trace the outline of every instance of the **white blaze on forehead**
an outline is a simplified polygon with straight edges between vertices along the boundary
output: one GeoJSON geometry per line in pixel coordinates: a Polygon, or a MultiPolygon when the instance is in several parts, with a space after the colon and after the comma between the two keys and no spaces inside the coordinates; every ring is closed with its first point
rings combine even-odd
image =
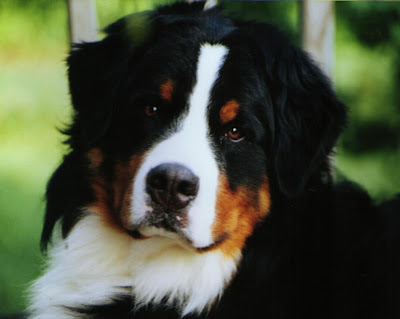
{"type": "Polygon", "coordinates": [[[138,173],[134,183],[132,222],[137,224],[144,220],[146,213],[150,209],[146,204],[147,195],[145,188],[146,176],[151,169],[163,163],[176,163],[184,165],[199,177],[199,192],[189,209],[188,228],[183,230],[195,247],[205,247],[213,243],[212,232],[211,228],[215,217],[215,207],[219,174],[218,167],[209,138],[208,120],[207,111],[213,86],[218,77],[219,71],[228,52],[227,48],[221,45],[205,44],[201,46],[197,67],[196,82],[188,102],[189,106],[189,112],[180,125],[178,131],[168,138],[155,146],[147,155],[138,173]]]}
{"type": "Polygon", "coordinates": [[[204,247],[213,243],[211,227],[214,221],[219,172],[213,152],[210,146],[208,125],[207,108],[210,101],[210,94],[213,86],[218,77],[219,71],[224,61],[227,51],[226,47],[219,45],[213,46],[209,45],[205,45],[201,47],[197,71],[197,81],[189,101],[190,110],[184,126],[183,134],[187,131],[191,131],[189,135],[195,135],[199,137],[198,142],[200,147],[198,151],[196,143],[188,149],[193,148],[192,152],[194,157],[201,161],[198,166],[201,167],[201,171],[198,175],[200,179],[200,187],[198,195],[193,206],[189,211],[189,230],[194,245],[200,247],[204,247]]]}

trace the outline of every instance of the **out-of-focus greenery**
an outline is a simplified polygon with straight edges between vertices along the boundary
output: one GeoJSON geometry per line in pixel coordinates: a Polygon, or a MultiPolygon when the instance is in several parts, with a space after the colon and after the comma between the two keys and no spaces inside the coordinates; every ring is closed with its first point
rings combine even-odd
{"type": "Polygon", "coordinates": [[[350,112],[350,122],[339,144],[337,162],[340,171],[365,187],[376,199],[381,200],[400,191],[400,49],[400,7],[398,3],[390,2],[341,2],[336,4],[336,57],[335,84],[340,97],[348,105],[350,112]]]}
{"type": "Polygon", "coordinates": [[[42,261],[38,246],[44,204],[43,199],[45,184],[60,155],[60,136],[55,133],[55,127],[68,116],[68,99],[63,60],[67,49],[67,21],[64,12],[65,8],[59,4],[53,6],[46,11],[41,11],[34,7],[19,8],[10,1],[0,3],[0,313],[15,311],[24,308],[25,292],[28,284],[38,273],[42,261]]]}
{"type": "MultiPolygon", "coordinates": [[[[64,61],[68,50],[67,10],[65,1],[43,0],[1,0],[0,5],[0,263],[0,313],[18,311],[26,306],[25,292],[29,282],[39,274],[42,263],[42,258],[38,247],[44,204],[43,197],[47,180],[59,161],[65,149],[61,144],[63,137],[56,131],[56,127],[67,123],[70,112],[64,61]]],[[[339,142],[337,164],[340,172],[364,186],[378,201],[400,191],[400,90],[400,5],[389,2],[336,2],[336,58],[334,80],[338,93],[350,108],[351,116],[349,127],[339,142]]],[[[278,2],[236,2],[226,2],[227,9],[238,16],[271,22],[281,26],[295,42],[299,43],[299,3],[290,1],[278,2]]],[[[102,27],[126,13],[152,8],[156,4],[168,1],[118,0],[97,0],[98,17],[102,27]]]]}

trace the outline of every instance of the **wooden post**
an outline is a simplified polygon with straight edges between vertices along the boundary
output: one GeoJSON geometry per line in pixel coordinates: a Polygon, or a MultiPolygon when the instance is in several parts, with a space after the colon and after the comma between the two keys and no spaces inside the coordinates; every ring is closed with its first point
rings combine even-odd
{"type": "Polygon", "coordinates": [[[95,0],[68,0],[68,5],[69,21],[70,39],[71,43],[88,42],[98,41],[98,28],[96,11],[95,0]]]}
{"type": "Polygon", "coordinates": [[[310,53],[314,59],[321,67],[328,76],[332,77],[334,61],[334,1],[324,1],[304,0],[302,3],[302,38],[303,48],[310,53]]]}

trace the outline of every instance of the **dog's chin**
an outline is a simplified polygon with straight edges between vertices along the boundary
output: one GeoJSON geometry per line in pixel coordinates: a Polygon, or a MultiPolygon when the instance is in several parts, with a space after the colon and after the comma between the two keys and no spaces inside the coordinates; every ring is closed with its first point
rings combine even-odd
{"type": "Polygon", "coordinates": [[[183,234],[180,231],[176,230],[172,230],[164,228],[163,227],[150,225],[151,226],[142,226],[138,228],[137,227],[137,231],[142,237],[142,239],[157,237],[159,237],[171,239],[180,241],[187,240],[183,234]]]}
{"type": "Polygon", "coordinates": [[[174,243],[183,247],[191,250],[195,250],[196,248],[192,243],[190,239],[182,232],[178,230],[174,230],[166,229],[162,227],[150,225],[145,225],[147,226],[142,226],[136,227],[131,230],[127,230],[130,236],[131,236],[135,239],[140,240],[148,240],[153,239],[164,240],[165,242],[169,242],[174,243]]]}
{"type": "Polygon", "coordinates": [[[213,242],[207,245],[198,245],[194,242],[186,235],[180,230],[174,231],[168,230],[164,228],[156,226],[141,226],[135,228],[132,230],[127,231],[134,239],[141,240],[146,240],[155,239],[168,241],[172,243],[176,244],[186,249],[200,253],[203,253],[214,249],[222,243],[228,236],[224,236],[213,242]]]}

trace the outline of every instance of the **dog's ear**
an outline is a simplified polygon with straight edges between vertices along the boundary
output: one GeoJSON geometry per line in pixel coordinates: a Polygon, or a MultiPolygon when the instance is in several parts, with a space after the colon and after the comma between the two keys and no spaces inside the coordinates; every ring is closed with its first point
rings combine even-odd
{"type": "Polygon", "coordinates": [[[68,59],[68,71],[70,92],[74,111],[74,123],[66,133],[71,136],[68,141],[73,148],[82,147],[86,149],[96,142],[99,137],[103,136],[109,126],[111,119],[112,103],[111,94],[104,94],[104,92],[112,92],[112,88],[111,73],[113,69],[112,47],[107,43],[100,41],[101,42],[79,44],[74,47],[68,59]]]}
{"type": "Polygon", "coordinates": [[[91,147],[105,134],[111,123],[117,97],[117,88],[121,79],[123,72],[127,72],[128,57],[132,57],[146,41],[152,30],[150,12],[144,12],[131,15],[117,21],[105,29],[106,37],[101,41],[74,45],[67,60],[70,93],[74,110],[74,121],[71,127],[66,132],[71,138],[67,141],[73,148],[82,147],[87,149],[91,147]]]}
{"type": "Polygon", "coordinates": [[[275,123],[274,139],[272,149],[274,160],[274,172],[280,190],[288,197],[296,197],[304,190],[313,174],[317,174],[326,162],[346,121],[346,107],[339,101],[332,88],[330,82],[320,69],[315,65],[305,52],[293,46],[272,26],[264,24],[252,25],[254,38],[258,47],[261,51],[265,69],[267,89],[271,94],[274,111],[275,123]]]}
{"type": "Polygon", "coordinates": [[[46,198],[47,202],[43,228],[41,238],[41,247],[43,251],[47,248],[52,236],[53,230],[57,222],[61,219],[61,235],[65,238],[71,229],[83,214],[82,207],[86,204],[94,199],[91,188],[89,186],[89,176],[87,170],[87,164],[86,159],[73,152],[65,156],[62,163],[53,174],[47,186],[46,198]]]}
{"type": "Polygon", "coordinates": [[[277,138],[275,142],[275,164],[279,185],[288,196],[295,196],[303,190],[312,175],[320,170],[331,152],[345,124],[346,118],[346,108],[337,98],[327,78],[303,51],[292,47],[278,60],[275,75],[280,87],[274,99],[275,106],[277,138]]]}

